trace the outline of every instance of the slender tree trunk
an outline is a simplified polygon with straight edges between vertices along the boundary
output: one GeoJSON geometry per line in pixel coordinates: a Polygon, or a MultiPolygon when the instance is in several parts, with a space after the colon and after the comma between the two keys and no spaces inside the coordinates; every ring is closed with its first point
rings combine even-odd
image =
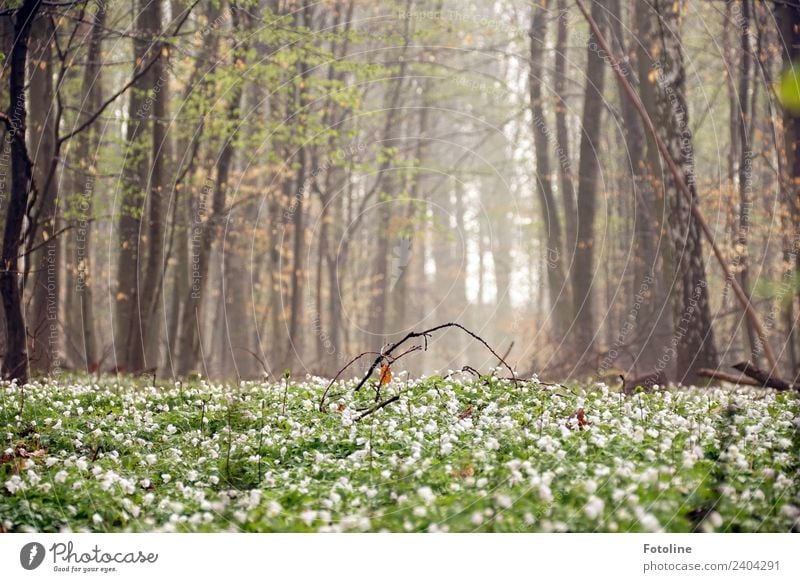
{"type": "MultiPolygon", "coordinates": [[[[748,244],[750,226],[750,216],[753,209],[752,194],[752,182],[753,136],[748,134],[752,116],[750,101],[751,67],[750,27],[751,9],[750,0],[741,0],[741,52],[739,66],[739,75],[737,116],[739,155],[738,173],[739,187],[739,218],[737,242],[737,256],[739,260],[739,284],[750,299],[748,244]]],[[[758,366],[760,352],[758,338],[749,318],[743,318],[746,332],[747,343],[752,361],[758,366]]]]}
{"type": "Polygon", "coordinates": [[[487,210],[491,224],[492,237],[489,242],[488,249],[491,254],[496,295],[495,299],[496,311],[493,319],[500,325],[506,324],[512,318],[512,312],[510,299],[512,268],[512,237],[513,227],[507,215],[507,208],[504,200],[492,193],[493,185],[487,181],[481,184],[481,194],[484,206],[487,210]]]}
{"type": "MultiPolygon", "coordinates": [[[[296,202],[293,208],[292,225],[293,238],[292,267],[290,278],[291,287],[287,353],[289,357],[290,367],[302,361],[303,346],[300,331],[300,327],[302,315],[302,301],[304,273],[304,257],[306,250],[305,239],[306,235],[305,224],[305,209],[304,198],[309,194],[303,191],[306,173],[306,146],[301,146],[298,153],[297,163],[298,167],[295,179],[295,186],[298,192],[295,198],[296,202]]],[[[302,73],[300,77],[305,78],[302,73]]]]}
{"type": "MultiPolygon", "coordinates": [[[[230,98],[225,115],[227,120],[232,128],[231,133],[223,136],[221,149],[217,157],[215,166],[216,176],[212,183],[209,179],[204,187],[190,227],[191,281],[189,294],[181,311],[180,326],[180,345],[178,361],[178,375],[185,375],[192,371],[201,357],[202,345],[204,318],[205,291],[209,289],[207,281],[210,271],[210,262],[214,243],[219,237],[221,226],[225,222],[229,175],[235,151],[234,142],[243,93],[244,80],[240,80],[230,92],[230,98]],[[211,196],[211,206],[210,213],[206,212],[209,192],[211,196]]],[[[234,61],[244,61],[248,48],[247,43],[239,43],[234,53],[234,61]]],[[[238,29],[241,25],[241,12],[237,9],[232,9],[233,25],[238,29]]]]}
{"type": "MultiPolygon", "coordinates": [[[[140,257],[145,248],[140,236],[145,199],[144,194],[148,179],[150,150],[147,140],[152,104],[148,92],[154,89],[156,82],[152,68],[141,76],[129,91],[126,166],[123,170],[123,185],[119,207],[119,251],[117,265],[116,311],[114,333],[117,371],[136,372],[142,370],[145,364],[144,339],[147,335],[142,332],[147,324],[145,299],[139,296],[141,266],[140,257]]],[[[161,49],[155,42],[160,26],[160,8],[157,1],[141,0],[135,23],[136,37],[134,41],[134,61],[137,69],[142,66],[161,49]]]]}
{"type": "MultiPolygon", "coordinates": [[[[96,128],[88,128],[84,133],[78,134],[75,153],[80,178],[76,180],[75,194],[79,196],[77,211],[78,215],[74,237],[74,264],[76,269],[75,284],[70,293],[79,297],[77,328],[80,332],[80,340],[81,366],[88,371],[94,371],[99,364],[98,344],[94,317],[92,255],[92,228],[93,200],[97,176],[97,168],[95,157],[98,153],[100,137],[96,128]]],[[[83,105],[79,119],[83,120],[90,112],[95,111],[100,107],[102,94],[101,62],[102,42],[106,16],[106,2],[99,2],[93,16],[93,21],[82,84],[83,105]]]]}
{"type": "MultiPolygon", "coordinates": [[[[301,331],[301,325],[303,314],[303,299],[305,272],[304,260],[306,251],[305,198],[310,196],[310,186],[306,182],[307,145],[300,145],[297,157],[296,192],[293,219],[293,240],[292,269],[290,277],[291,290],[288,338],[289,342],[288,351],[290,367],[303,361],[304,346],[301,331]]],[[[304,88],[310,75],[310,65],[302,59],[297,62],[298,79],[303,88],[295,86],[294,102],[298,105],[298,111],[304,111],[307,105],[307,94],[304,88]]],[[[311,4],[304,2],[302,10],[296,13],[296,24],[302,26],[312,29],[311,4]]],[[[305,124],[301,118],[300,125],[301,135],[304,135],[305,124]]]]}
{"type": "MultiPolygon", "coordinates": [[[[386,342],[387,304],[387,295],[389,263],[389,246],[388,226],[392,218],[392,203],[386,200],[378,201],[376,222],[373,226],[375,235],[374,252],[373,258],[371,294],[366,341],[368,349],[380,349],[386,342]]],[[[383,180],[388,192],[393,192],[395,182],[393,176],[383,180]]]]}
{"type": "MultiPolygon", "coordinates": [[[[577,218],[576,195],[572,170],[572,163],[567,115],[566,87],[569,31],[566,17],[567,11],[566,0],[558,0],[558,17],[554,78],[554,87],[557,99],[555,107],[556,133],[556,151],[558,160],[562,202],[564,213],[564,256],[565,274],[567,277],[572,268],[573,254],[577,239],[577,218]]],[[[566,286],[562,292],[567,301],[571,301],[571,290],[566,286]]],[[[571,317],[572,305],[569,309],[571,317]]]]}
{"type": "Polygon", "coordinates": [[[26,145],[26,129],[27,105],[25,92],[26,78],[26,65],[31,26],[41,5],[41,0],[25,0],[15,12],[14,33],[15,40],[8,58],[10,64],[9,83],[9,106],[7,113],[11,138],[11,196],[6,216],[2,251],[3,267],[0,271],[0,287],[6,319],[6,353],[3,363],[3,377],[24,384],[28,379],[28,360],[26,330],[22,309],[22,292],[19,267],[19,253],[22,241],[21,237],[32,181],[32,168],[26,145]]]}
{"type": "MultiPolygon", "coordinates": [[[[151,163],[146,202],[148,219],[146,231],[147,235],[148,251],[143,280],[147,292],[145,301],[147,324],[145,331],[145,367],[150,368],[158,368],[160,363],[163,311],[161,307],[162,288],[164,283],[164,234],[166,223],[163,217],[166,209],[165,200],[168,176],[167,165],[171,160],[171,153],[168,116],[169,78],[167,74],[165,48],[161,48],[163,56],[154,63],[151,72],[154,82],[150,98],[152,102],[152,130],[151,163]]],[[[162,17],[162,0],[152,0],[152,18],[157,31],[160,32],[162,17]]]]}
{"type": "MultiPolygon", "coordinates": [[[[376,176],[376,182],[373,187],[378,196],[385,192],[385,198],[378,200],[376,209],[377,215],[375,230],[376,239],[372,272],[372,286],[369,313],[367,321],[366,340],[369,349],[380,348],[386,341],[387,311],[387,290],[389,282],[389,253],[390,247],[388,233],[393,213],[393,201],[398,185],[395,171],[390,169],[391,161],[388,154],[384,153],[387,157],[376,176]]],[[[398,107],[402,94],[407,65],[405,57],[410,40],[410,33],[407,20],[404,31],[404,44],[401,51],[399,71],[390,90],[385,95],[388,111],[383,132],[384,139],[390,148],[393,144],[392,140],[398,133],[397,127],[402,122],[398,118],[398,107]]]]}
{"type": "MultiPolygon", "coordinates": [[[[175,266],[172,270],[172,293],[168,318],[167,352],[170,363],[170,371],[174,375],[193,366],[195,362],[190,362],[185,369],[181,360],[181,349],[183,337],[181,324],[184,320],[192,285],[197,280],[193,278],[189,239],[201,236],[199,223],[191,221],[199,215],[194,201],[190,196],[191,188],[184,183],[176,184],[173,195],[174,215],[170,239],[174,245],[175,266]]],[[[184,103],[196,95],[203,119],[198,126],[192,126],[190,132],[180,133],[176,145],[176,158],[179,162],[175,171],[175,182],[183,176],[190,178],[196,165],[196,157],[203,136],[210,107],[214,70],[219,64],[210,57],[218,53],[220,36],[216,32],[214,23],[220,22],[221,14],[220,6],[213,2],[206,2],[204,8],[205,20],[212,25],[205,27],[201,36],[202,41],[198,49],[193,70],[182,96],[184,103]]],[[[181,11],[179,3],[173,0],[173,15],[181,11]]]]}
{"type": "MultiPolygon", "coordinates": [[[[342,301],[340,285],[340,270],[343,266],[340,262],[340,255],[338,245],[327,245],[327,262],[329,313],[328,338],[331,346],[326,351],[331,357],[329,363],[337,371],[342,366],[336,366],[338,359],[342,357],[341,333],[342,301]]],[[[333,241],[340,241],[345,232],[342,227],[343,215],[343,200],[344,192],[337,192],[332,199],[329,211],[330,219],[329,233],[333,241]]]]}
{"type": "Polygon", "coordinates": [[[37,233],[41,233],[41,240],[37,237],[29,246],[45,243],[29,256],[34,268],[30,276],[31,290],[30,310],[26,318],[30,340],[30,367],[35,374],[47,374],[60,368],[60,355],[59,278],[59,241],[55,236],[57,216],[58,180],[48,180],[55,154],[56,138],[53,77],[52,37],[54,32],[49,17],[35,19],[31,31],[31,46],[29,54],[30,84],[29,94],[30,106],[29,151],[33,154],[34,179],[39,187],[38,195],[33,212],[37,233]]]}
{"type": "Polygon", "coordinates": [[[221,352],[223,359],[221,371],[224,378],[251,378],[256,375],[254,366],[255,362],[250,354],[244,350],[250,348],[250,336],[248,322],[248,295],[249,279],[246,275],[247,269],[245,237],[241,236],[247,224],[245,213],[253,208],[245,205],[231,217],[224,253],[223,274],[224,279],[225,303],[224,334],[225,344],[221,352]]]}
{"type": "MultiPolygon", "coordinates": [[[[598,186],[600,131],[604,108],[603,97],[605,74],[605,64],[597,49],[595,37],[591,34],[588,41],[586,79],[580,149],[576,238],[577,242],[575,252],[572,275],[573,302],[576,319],[574,330],[576,354],[579,362],[590,356],[595,330],[592,285],[596,267],[594,260],[594,227],[596,200],[598,186]]],[[[593,0],[591,8],[592,16],[603,29],[606,19],[606,3],[601,0],[593,0]]],[[[583,360],[582,365],[586,366],[588,362],[583,360]]]]}
{"type": "MultiPolygon", "coordinates": [[[[413,130],[417,138],[414,155],[418,169],[411,178],[410,199],[405,235],[400,241],[398,257],[394,257],[402,267],[394,292],[398,305],[402,304],[403,312],[398,314],[398,320],[394,327],[395,332],[422,324],[427,315],[425,306],[426,302],[427,284],[425,270],[425,259],[427,251],[428,195],[426,188],[430,146],[429,133],[431,122],[429,96],[431,88],[431,81],[426,79],[421,82],[421,107],[418,112],[416,126],[413,130]]],[[[409,373],[414,374],[422,374],[425,355],[423,351],[414,358],[414,362],[409,362],[409,373]]]]}
{"type": "Polygon", "coordinates": [[[739,139],[740,138],[738,121],[739,117],[738,100],[736,85],[734,77],[737,57],[736,52],[737,41],[735,31],[737,25],[731,26],[733,18],[733,8],[738,5],[737,0],[726,0],[723,24],[723,35],[724,53],[726,62],[726,84],[729,97],[729,126],[730,146],[727,158],[728,172],[728,179],[732,186],[736,179],[736,170],[738,153],[740,148],[739,139]]]}
{"type": "Polygon", "coordinates": [[[569,325],[569,320],[564,263],[562,231],[552,186],[552,174],[550,164],[550,150],[553,137],[545,116],[542,93],[547,25],[550,16],[548,10],[549,1],[545,0],[541,5],[534,5],[530,29],[530,51],[531,61],[529,75],[529,93],[536,162],[536,180],[542,214],[546,231],[547,257],[547,273],[549,300],[552,316],[552,326],[556,336],[561,336],[569,325]]]}
{"type": "MultiPolygon", "coordinates": [[[[785,187],[795,230],[792,234],[792,240],[791,251],[793,255],[795,264],[795,272],[800,271],[800,254],[797,242],[800,238],[800,113],[792,111],[788,108],[784,108],[783,121],[786,158],[787,156],[785,187]]],[[[784,67],[797,67],[800,60],[800,3],[777,3],[778,21],[780,28],[780,36],[783,55],[784,67]]],[[[796,349],[800,353],[800,333],[794,333],[798,343],[796,349]]],[[[800,289],[795,294],[800,300],[800,289]]],[[[796,326],[796,320],[791,326],[796,326]]],[[[798,369],[792,372],[797,373],[798,369]]]]}

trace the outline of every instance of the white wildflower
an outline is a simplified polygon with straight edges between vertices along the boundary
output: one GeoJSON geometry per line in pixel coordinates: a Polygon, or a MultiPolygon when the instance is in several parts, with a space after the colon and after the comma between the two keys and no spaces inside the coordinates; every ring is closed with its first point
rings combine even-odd
{"type": "Polygon", "coordinates": [[[592,520],[597,519],[597,517],[601,515],[604,509],[605,505],[602,499],[601,499],[596,496],[592,495],[588,500],[583,509],[585,514],[592,520]]]}

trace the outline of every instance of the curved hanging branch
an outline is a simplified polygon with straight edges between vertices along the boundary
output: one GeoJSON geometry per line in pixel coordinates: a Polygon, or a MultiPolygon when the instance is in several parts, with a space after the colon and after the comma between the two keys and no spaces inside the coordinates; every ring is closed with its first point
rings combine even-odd
{"type": "MultiPolygon", "coordinates": [[[[435,332],[448,328],[455,328],[459,329],[480,343],[510,372],[512,381],[518,386],[519,380],[513,370],[503,358],[482,338],[460,324],[453,322],[449,322],[418,332],[413,331],[408,333],[401,339],[385,348],[380,352],[364,352],[350,360],[336,375],[327,386],[320,400],[319,411],[326,412],[324,408],[328,393],[334,384],[349,367],[364,356],[373,354],[377,354],[374,360],[363,377],[353,391],[358,392],[367,382],[379,365],[385,361],[391,364],[410,353],[420,350],[427,350],[429,337],[435,332]],[[417,345],[407,349],[395,356],[394,352],[407,342],[417,338],[423,338],[425,345],[417,345]]],[[[396,400],[396,398],[385,402],[383,406],[396,400]]],[[[370,411],[377,411],[381,406],[370,411]]]]}
{"type": "Polygon", "coordinates": [[[381,352],[375,359],[367,371],[365,375],[354,390],[357,392],[364,386],[372,374],[385,359],[391,359],[392,353],[398,348],[410,340],[422,337],[425,341],[424,349],[427,349],[427,339],[434,333],[443,329],[450,328],[456,328],[461,330],[474,339],[481,343],[493,356],[499,360],[510,373],[513,380],[517,385],[518,380],[513,370],[499,354],[482,338],[460,324],[453,322],[448,322],[420,332],[410,332],[400,340],[390,345],[381,352]]]}

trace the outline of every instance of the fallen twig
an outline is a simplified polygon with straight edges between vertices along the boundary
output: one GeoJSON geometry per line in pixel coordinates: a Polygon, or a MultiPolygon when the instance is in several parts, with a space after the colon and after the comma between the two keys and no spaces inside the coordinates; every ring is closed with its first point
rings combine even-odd
{"type": "Polygon", "coordinates": [[[364,356],[374,354],[377,352],[368,351],[370,352],[364,352],[358,355],[352,359],[342,368],[337,373],[327,386],[320,400],[319,408],[320,412],[325,412],[324,406],[329,392],[331,388],[344,372],[354,363],[364,356]]]}
{"type": "Polygon", "coordinates": [[[762,384],[751,378],[750,378],[743,374],[732,374],[717,370],[706,368],[702,368],[697,371],[697,376],[720,380],[732,383],[742,385],[761,386],[762,384]]]}
{"type": "Polygon", "coordinates": [[[355,419],[356,423],[367,416],[375,412],[396,401],[400,399],[400,395],[395,395],[375,405],[367,410],[357,417],[355,419]]]}
{"type": "Polygon", "coordinates": [[[457,372],[451,372],[444,376],[444,380],[451,378],[454,374],[459,372],[464,373],[466,372],[474,375],[475,377],[480,378],[481,374],[471,366],[465,365],[457,372]]]}
{"type": "Polygon", "coordinates": [[[770,387],[779,391],[796,390],[800,389],[800,386],[772,376],[770,373],[760,369],[750,362],[744,361],[731,367],[754,379],[763,387],[770,387]]]}
{"type": "Polygon", "coordinates": [[[550,382],[540,381],[540,380],[536,382],[541,386],[552,387],[559,387],[563,388],[567,390],[570,390],[570,388],[563,384],[555,382],[550,382]]]}

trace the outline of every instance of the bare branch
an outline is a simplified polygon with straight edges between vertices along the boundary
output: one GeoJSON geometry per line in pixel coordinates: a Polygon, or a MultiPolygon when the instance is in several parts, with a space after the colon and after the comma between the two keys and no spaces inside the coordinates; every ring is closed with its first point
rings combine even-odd
{"type": "MultiPolygon", "coordinates": [[[[69,133],[59,138],[59,146],[67,141],[93,124],[96,119],[113,103],[130,88],[151,69],[162,55],[161,47],[159,42],[159,49],[146,65],[141,68],[136,74],[107,100],[79,126],[69,133]]],[[[170,36],[176,35],[181,29],[187,20],[189,15],[201,0],[195,0],[193,4],[186,9],[170,36]]]]}
{"type": "Polygon", "coordinates": [[[459,328],[474,339],[478,341],[492,353],[492,355],[500,361],[510,373],[513,380],[517,385],[518,380],[513,370],[499,354],[482,338],[458,323],[451,322],[442,324],[421,332],[410,332],[404,337],[387,348],[380,353],[373,362],[364,377],[355,388],[356,392],[360,390],[366,383],[372,374],[383,360],[390,358],[393,351],[411,339],[422,338],[426,340],[425,349],[427,349],[427,339],[434,333],[443,329],[450,328],[459,328]]]}

